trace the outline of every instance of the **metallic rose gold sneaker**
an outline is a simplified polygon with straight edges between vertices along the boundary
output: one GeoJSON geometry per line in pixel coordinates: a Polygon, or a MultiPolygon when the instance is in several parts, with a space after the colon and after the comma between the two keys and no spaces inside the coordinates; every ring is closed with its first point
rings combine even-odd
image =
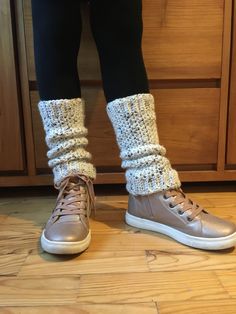
{"type": "Polygon", "coordinates": [[[162,191],[147,195],[141,195],[135,196],[129,193],[128,209],[126,212],[125,219],[126,223],[135,227],[155,231],[166,235],[186,245],[197,248],[209,250],[216,250],[228,248],[236,245],[236,225],[231,222],[224,220],[213,215],[208,212],[201,206],[188,198],[181,188],[162,191]]]}
{"type": "Polygon", "coordinates": [[[91,232],[89,224],[89,219],[92,209],[95,209],[95,197],[92,180],[87,176],[81,174],[77,174],[65,177],[59,186],[53,184],[56,189],[60,190],[57,198],[55,207],[41,235],[41,247],[47,252],[55,254],[74,254],[79,253],[88,248],[91,240],[91,232]]]}

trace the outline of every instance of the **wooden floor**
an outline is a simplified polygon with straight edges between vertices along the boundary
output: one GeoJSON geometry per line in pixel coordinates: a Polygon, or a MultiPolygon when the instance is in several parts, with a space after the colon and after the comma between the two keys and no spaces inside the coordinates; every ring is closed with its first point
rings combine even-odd
{"type": "MultiPolygon", "coordinates": [[[[164,314],[209,313],[236,313],[236,249],[212,252],[198,250],[184,246],[165,236],[131,227],[124,223],[124,214],[127,207],[128,196],[124,193],[113,194],[110,190],[105,195],[97,195],[97,216],[91,218],[92,234],[92,241],[88,251],[76,256],[53,256],[42,251],[39,242],[41,230],[54,205],[56,194],[50,193],[39,195],[29,193],[1,195],[0,203],[0,313],[94,313],[98,314],[122,313],[131,314],[135,313],[150,314],[159,313],[164,314]]],[[[201,204],[211,212],[236,222],[236,188],[223,192],[219,188],[214,192],[188,192],[189,197],[201,204]]]]}

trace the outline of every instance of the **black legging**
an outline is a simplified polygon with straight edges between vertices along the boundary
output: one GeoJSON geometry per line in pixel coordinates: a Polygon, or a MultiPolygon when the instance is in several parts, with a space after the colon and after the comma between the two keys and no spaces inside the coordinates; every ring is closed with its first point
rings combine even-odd
{"type": "MultiPolygon", "coordinates": [[[[100,61],[104,92],[107,102],[111,101],[117,98],[124,97],[139,93],[148,93],[149,89],[147,75],[143,59],[141,43],[142,39],[143,26],[142,17],[142,0],[89,0],[91,30],[98,50],[100,61]]],[[[32,0],[32,10],[36,74],[38,87],[41,100],[81,97],[81,89],[79,77],[77,69],[77,61],[81,37],[82,25],[80,8],[81,0],[32,0]]]]}

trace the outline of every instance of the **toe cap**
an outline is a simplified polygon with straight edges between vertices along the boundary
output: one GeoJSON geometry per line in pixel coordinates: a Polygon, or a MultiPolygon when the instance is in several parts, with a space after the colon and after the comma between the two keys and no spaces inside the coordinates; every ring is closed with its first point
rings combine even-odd
{"type": "Polygon", "coordinates": [[[45,236],[49,241],[64,242],[75,242],[82,241],[85,239],[89,232],[89,231],[81,222],[71,223],[73,222],[69,223],[55,223],[45,230],[45,236]]]}
{"type": "Polygon", "coordinates": [[[236,226],[234,223],[220,218],[208,213],[202,213],[202,231],[204,236],[207,237],[215,238],[220,237],[225,237],[233,234],[236,233],[236,226]]]}

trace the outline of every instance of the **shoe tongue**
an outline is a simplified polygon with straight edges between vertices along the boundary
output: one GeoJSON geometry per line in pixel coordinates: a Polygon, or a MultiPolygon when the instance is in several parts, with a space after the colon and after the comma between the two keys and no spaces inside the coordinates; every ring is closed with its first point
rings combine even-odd
{"type": "MultiPolygon", "coordinates": [[[[77,176],[73,176],[72,178],[71,176],[69,182],[76,183],[81,183],[85,184],[84,180],[83,179],[82,180],[83,176],[79,177],[77,176]]],[[[84,177],[85,179],[85,176],[84,177]]]]}
{"type": "MultiPolygon", "coordinates": [[[[83,183],[83,181],[79,178],[72,178],[67,188],[68,191],[78,191],[78,189],[82,191],[83,192],[85,191],[84,186],[80,185],[78,187],[77,183],[79,182],[83,183]]],[[[73,222],[77,222],[81,220],[80,215],[76,214],[74,215],[69,215],[61,216],[60,219],[62,221],[66,221],[66,222],[70,221],[73,222]]],[[[82,201],[75,202],[74,201],[72,205],[71,203],[71,207],[76,207],[77,204],[79,208],[80,207],[83,206],[85,209],[85,204],[83,204],[85,200],[80,200],[82,201]]],[[[69,199],[73,198],[73,195],[69,195],[69,194],[64,197],[69,200],[69,199]]],[[[81,194],[81,198],[83,194],[81,194]]]]}
{"type": "Polygon", "coordinates": [[[79,191],[85,192],[85,183],[81,180],[77,180],[76,178],[74,179],[69,182],[67,187],[66,188],[66,189],[68,192],[72,190],[72,191],[76,191],[81,190],[79,191]],[[79,185],[77,184],[80,183],[79,185]]]}
{"type": "MultiPolygon", "coordinates": [[[[80,215],[78,214],[74,214],[76,215],[65,215],[60,217],[61,222],[62,221],[66,221],[77,222],[81,220],[80,215]]],[[[76,202],[73,202],[73,204],[67,206],[69,207],[74,208],[77,206],[80,208],[84,206],[85,208],[84,202],[83,200],[76,202]]],[[[71,198],[73,198],[73,196],[66,195],[68,196],[65,197],[69,200],[71,198]]]]}

